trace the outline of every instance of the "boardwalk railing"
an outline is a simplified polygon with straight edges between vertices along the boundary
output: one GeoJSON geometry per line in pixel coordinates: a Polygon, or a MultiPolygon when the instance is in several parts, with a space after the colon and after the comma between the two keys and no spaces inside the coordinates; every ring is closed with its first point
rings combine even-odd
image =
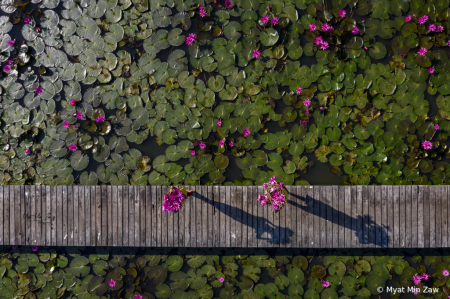
{"type": "Polygon", "coordinates": [[[407,248],[450,247],[448,219],[450,215],[449,186],[287,186],[290,193],[286,207],[279,213],[272,213],[271,208],[261,206],[256,199],[259,193],[263,192],[262,187],[238,187],[234,186],[218,187],[207,186],[185,187],[196,191],[178,213],[162,213],[162,196],[170,189],[166,186],[0,186],[0,245],[92,246],[193,247],[263,247],[336,248],[407,248]]]}

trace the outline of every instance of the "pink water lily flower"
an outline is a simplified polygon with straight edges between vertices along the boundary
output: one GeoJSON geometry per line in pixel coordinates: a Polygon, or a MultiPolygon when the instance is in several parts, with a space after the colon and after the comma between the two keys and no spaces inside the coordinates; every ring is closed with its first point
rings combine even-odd
{"type": "Polygon", "coordinates": [[[234,146],[234,142],[232,141],[230,141],[229,144],[230,147],[233,147],[234,146]]]}
{"type": "Polygon", "coordinates": [[[450,39],[448,42],[448,46],[450,46],[450,39]]]}
{"type": "Polygon", "coordinates": [[[262,16],[260,20],[261,20],[261,23],[266,24],[268,23],[270,19],[268,15],[263,15],[265,16],[262,16]]]}
{"type": "Polygon", "coordinates": [[[354,34],[358,34],[359,32],[359,28],[355,26],[354,28],[353,26],[352,33],[354,34]]]}
{"type": "Polygon", "coordinates": [[[225,139],[223,139],[219,141],[219,145],[220,147],[224,147],[225,143],[225,139]]]}
{"type": "Polygon", "coordinates": [[[225,4],[224,2],[225,7],[230,8],[234,5],[233,4],[232,1],[228,0],[225,0],[225,4]]]}
{"type": "Polygon", "coordinates": [[[307,99],[303,100],[303,105],[307,107],[309,107],[311,104],[311,100],[310,99],[307,99]]]}
{"type": "Polygon", "coordinates": [[[134,299],[142,299],[143,298],[140,294],[136,294],[134,297],[134,299]]]}
{"type": "Polygon", "coordinates": [[[413,294],[415,295],[419,294],[420,290],[420,288],[413,288],[412,291],[413,294]]]}
{"type": "Polygon", "coordinates": [[[69,150],[72,152],[74,152],[78,149],[76,145],[75,144],[71,144],[69,147],[69,150]]]}
{"type": "Polygon", "coordinates": [[[8,65],[4,65],[3,70],[5,73],[9,73],[11,71],[11,67],[8,65]]]}
{"type": "Polygon", "coordinates": [[[13,64],[13,62],[14,61],[10,60],[9,59],[8,64],[12,65],[10,64],[13,64]]]}
{"type": "Polygon", "coordinates": [[[406,23],[407,22],[410,22],[412,20],[412,16],[411,15],[407,15],[405,18],[406,23]]]}
{"type": "Polygon", "coordinates": [[[425,273],[422,273],[421,278],[422,280],[427,281],[429,279],[429,275],[425,273]]]}
{"type": "Polygon", "coordinates": [[[344,18],[346,15],[346,11],[344,10],[340,10],[338,13],[338,15],[342,18],[344,18]]]}
{"type": "Polygon", "coordinates": [[[307,109],[304,111],[308,114],[311,112],[309,111],[311,110],[307,109]]]}
{"type": "Polygon", "coordinates": [[[224,277],[219,277],[219,279],[218,279],[220,283],[223,283],[225,281],[224,277]]]}
{"type": "Polygon", "coordinates": [[[304,121],[301,121],[302,126],[303,125],[307,125],[307,121],[306,120],[302,120],[304,121]]]}
{"type": "Polygon", "coordinates": [[[309,25],[308,28],[311,32],[318,30],[317,29],[317,25],[313,23],[309,25]]]}
{"type": "Polygon", "coordinates": [[[299,96],[302,92],[302,88],[300,87],[299,87],[297,89],[296,87],[296,92],[299,96]]]}
{"type": "Polygon", "coordinates": [[[422,147],[426,150],[431,150],[433,146],[433,144],[429,141],[426,140],[422,142],[422,147]]]}
{"type": "Polygon", "coordinates": [[[417,275],[415,277],[414,275],[412,279],[414,284],[416,285],[420,284],[421,280],[421,277],[417,275]]]}
{"type": "Polygon", "coordinates": [[[279,19],[277,17],[273,17],[271,22],[272,22],[273,25],[275,25],[279,23],[279,19]]]}
{"type": "Polygon", "coordinates": [[[322,31],[326,32],[330,32],[333,31],[333,27],[328,24],[329,23],[324,23],[321,28],[322,30],[322,31]]]}
{"type": "Polygon", "coordinates": [[[330,286],[330,282],[326,280],[324,280],[322,281],[322,285],[324,288],[328,288],[330,286]]]}
{"type": "Polygon", "coordinates": [[[449,270],[443,270],[442,275],[446,277],[448,277],[450,274],[449,270]]]}
{"type": "Polygon", "coordinates": [[[220,117],[219,119],[216,124],[217,124],[217,126],[221,127],[222,125],[222,121],[220,117]]]}
{"type": "Polygon", "coordinates": [[[114,288],[116,286],[116,282],[112,279],[108,282],[109,287],[114,288]]]}
{"type": "Polygon", "coordinates": [[[320,46],[321,50],[325,50],[328,49],[329,45],[328,43],[324,41],[320,46]]]}
{"type": "Polygon", "coordinates": [[[105,121],[105,116],[103,115],[101,115],[95,118],[95,122],[100,123],[105,121]]]}
{"type": "Polygon", "coordinates": [[[253,58],[257,59],[261,56],[261,52],[259,50],[255,49],[256,50],[253,50],[252,54],[253,58]]]}
{"type": "Polygon", "coordinates": [[[73,106],[77,105],[76,104],[76,101],[73,99],[70,100],[70,105],[73,106]]]}
{"type": "Polygon", "coordinates": [[[31,21],[30,18],[25,18],[24,21],[25,24],[31,23],[29,22],[31,21]]]}
{"type": "Polygon", "coordinates": [[[444,29],[445,28],[441,25],[439,25],[438,27],[437,25],[437,30],[438,32],[442,32],[444,29]]]}
{"type": "Polygon", "coordinates": [[[37,250],[38,252],[38,246],[32,246],[32,251],[36,252],[37,250]]]}
{"type": "Polygon", "coordinates": [[[197,37],[195,33],[192,33],[188,35],[185,40],[185,43],[190,46],[191,45],[193,45],[196,40],[196,36],[197,37]]]}
{"type": "Polygon", "coordinates": [[[427,22],[429,18],[427,15],[425,15],[423,16],[418,19],[418,23],[422,25],[423,24],[427,22]]]}
{"type": "Polygon", "coordinates": [[[202,18],[206,16],[206,11],[205,10],[201,10],[200,13],[199,13],[202,18]]]}
{"type": "Polygon", "coordinates": [[[16,40],[15,39],[13,40],[9,40],[8,43],[9,46],[13,46],[16,40]]]}
{"type": "Polygon", "coordinates": [[[199,146],[201,149],[205,149],[206,148],[206,144],[204,142],[200,142],[199,146]]]}
{"type": "Polygon", "coordinates": [[[428,26],[428,30],[430,30],[432,32],[436,31],[437,28],[435,24],[431,24],[428,26]]]}
{"type": "Polygon", "coordinates": [[[428,71],[431,75],[432,74],[435,72],[435,69],[431,67],[428,69],[428,71]]]}
{"type": "Polygon", "coordinates": [[[435,130],[439,130],[440,127],[437,123],[434,127],[435,130]]]}
{"type": "Polygon", "coordinates": [[[37,87],[36,87],[35,91],[37,94],[41,94],[43,92],[43,88],[39,86],[37,87]]]}
{"type": "Polygon", "coordinates": [[[77,118],[75,119],[81,120],[83,117],[83,113],[81,112],[77,112],[75,116],[77,118]]]}
{"type": "Polygon", "coordinates": [[[423,47],[421,47],[418,52],[419,55],[421,56],[425,56],[427,53],[427,49],[423,47]]]}
{"type": "Polygon", "coordinates": [[[191,156],[195,156],[196,152],[195,154],[195,150],[192,150],[191,152],[191,156]]]}
{"type": "Polygon", "coordinates": [[[29,155],[31,154],[31,150],[30,149],[26,149],[25,152],[28,156],[29,155]]]}
{"type": "Polygon", "coordinates": [[[251,133],[249,129],[247,128],[245,128],[242,133],[243,133],[243,136],[246,137],[250,135],[251,133]]]}
{"type": "Polygon", "coordinates": [[[64,128],[68,129],[70,126],[69,122],[67,121],[66,120],[63,124],[64,128]]]}

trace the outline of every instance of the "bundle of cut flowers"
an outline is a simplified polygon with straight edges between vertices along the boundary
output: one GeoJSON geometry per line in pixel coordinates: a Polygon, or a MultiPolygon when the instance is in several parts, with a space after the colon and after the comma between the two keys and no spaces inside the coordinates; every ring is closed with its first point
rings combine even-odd
{"type": "Polygon", "coordinates": [[[169,193],[165,194],[164,196],[163,205],[163,209],[162,207],[163,212],[178,212],[178,211],[185,202],[188,197],[194,192],[193,190],[189,191],[184,190],[186,189],[180,188],[175,188],[171,186],[169,193]]]}
{"type": "Polygon", "coordinates": [[[268,184],[264,182],[263,186],[265,190],[265,194],[263,195],[260,194],[258,197],[258,201],[264,206],[267,204],[270,204],[274,210],[275,213],[281,210],[285,206],[288,193],[282,182],[278,183],[274,175],[270,180],[268,184]]]}

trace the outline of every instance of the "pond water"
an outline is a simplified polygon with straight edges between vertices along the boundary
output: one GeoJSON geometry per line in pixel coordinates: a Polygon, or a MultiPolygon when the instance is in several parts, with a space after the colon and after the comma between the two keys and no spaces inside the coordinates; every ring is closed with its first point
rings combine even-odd
{"type": "Polygon", "coordinates": [[[416,298],[446,298],[450,293],[450,278],[443,275],[444,271],[449,269],[450,258],[448,250],[435,249],[425,250],[344,250],[256,249],[231,250],[223,249],[153,249],[84,247],[46,248],[40,247],[35,251],[23,246],[16,249],[6,248],[1,252],[0,271],[2,282],[0,289],[3,298],[106,298],[143,298],[224,298],[369,298],[399,298],[388,292],[388,287],[405,288],[400,298],[413,298],[417,296],[407,291],[411,286],[421,291],[416,298]],[[426,288],[433,288],[434,295],[422,294],[426,288]],[[423,277],[418,284],[413,283],[413,276],[423,277]],[[378,292],[377,287],[382,287],[384,291],[378,292]],[[430,277],[424,277],[424,272],[430,277]]]}

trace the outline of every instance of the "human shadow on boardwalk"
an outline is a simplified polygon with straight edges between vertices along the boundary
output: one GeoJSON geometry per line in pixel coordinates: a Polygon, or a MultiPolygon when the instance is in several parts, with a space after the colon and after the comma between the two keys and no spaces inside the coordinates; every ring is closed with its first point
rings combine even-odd
{"type": "MultiPolygon", "coordinates": [[[[254,215],[240,209],[224,203],[215,202],[212,200],[207,198],[196,192],[192,195],[214,206],[216,210],[228,216],[234,220],[255,230],[254,236],[256,236],[257,240],[264,240],[273,246],[291,244],[291,238],[294,233],[291,229],[277,225],[269,221],[264,217],[254,215]],[[253,223],[257,223],[257,227],[253,227],[253,223]],[[267,237],[262,237],[266,232],[267,237]]],[[[269,208],[268,206],[263,208],[269,208]]]]}
{"type": "MultiPolygon", "coordinates": [[[[370,215],[358,215],[356,218],[346,214],[336,209],[325,203],[310,196],[304,197],[291,193],[288,194],[302,201],[307,205],[302,205],[294,201],[288,199],[287,203],[316,216],[323,218],[330,222],[354,231],[355,236],[357,237],[360,244],[370,244],[387,246],[391,242],[387,232],[392,230],[389,226],[377,224],[370,215]],[[330,220],[327,215],[332,215],[330,220]]],[[[331,231],[327,230],[327,233],[332,233],[331,231]]],[[[290,208],[287,204],[286,208],[290,208]]]]}

